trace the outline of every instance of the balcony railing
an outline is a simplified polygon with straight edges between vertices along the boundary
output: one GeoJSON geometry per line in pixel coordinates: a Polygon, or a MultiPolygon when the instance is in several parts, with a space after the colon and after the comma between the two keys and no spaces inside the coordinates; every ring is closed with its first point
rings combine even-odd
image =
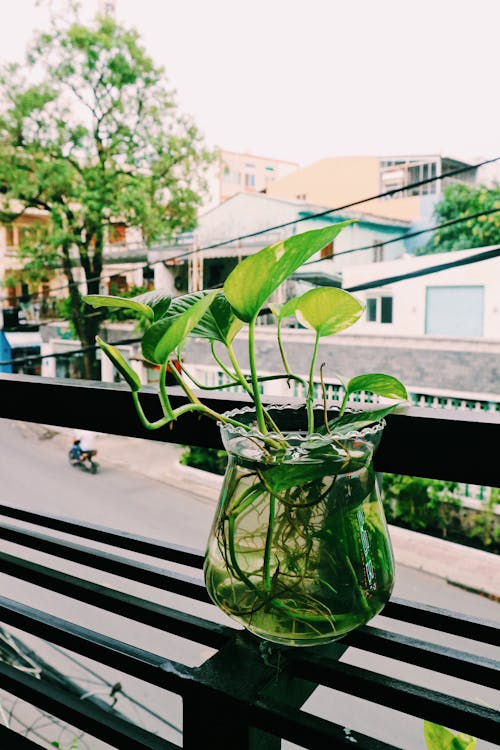
{"type": "MultiPolygon", "coordinates": [[[[371,750],[396,747],[307,712],[301,706],[319,685],[449,727],[495,743],[500,735],[499,714],[493,708],[360,667],[338,660],[352,646],[371,656],[376,654],[494,689],[499,684],[498,663],[476,654],[474,642],[468,650],[439,645],[434,640],[435,633],[449,633],[481,644],[499,644],[499,625],[420,604],[394,599],[384,608],[384,618],[428,628],[426,641],[369,625],[326,647],[302,649],[275,647],[263,651],[259,640],[240,630],[144,599],[133,593],[136,582],[200,602],[209,602],[200,575],[203,559],[201,552],[77,520],[16,507],[14,498],[0,498],[0,539],[83,567],[90,579],[95,570],[121,577],[116,589],[29,559],[29,555],[0,553],[1,573],[90,605],[215,650],[200,666],[192,667],[150,651],[146,642],[142,649],[60,617],[56,611],[44,611],[0,596],[0,622],[181,696],[183,708],[183,746],[188,749],[278,749],[282,738],[306,748],[360,748],[371,750]],[[174,564],[175,572],[159,567],[167,561],[174,564]],[[142,562],[141,554],[154,562],[142,562]]],[[[411,408],[403,415],[391,415],[376,458],[376,468],[382,471],[500,486],[497,454],[500,441],[500,413],[452,412],[411,408]]],[[[145,435],[136,418],[127,390],[121,386],[5,375],[0,377],[0,417],[180,443],[220,447],[217,426],[186,416],[173,428],[145,435]]],[[[0,688],[120,749],[167,750],[178,746],[131,723],[98,704],[82,700],[63,689],[40,680],[5,663],[0,663],[0,688]]],[[[39,749],[38,743],[14,733],[0,722],[0,747],[10,750],[39,749]]],[[[238,407],[245,399],[230,399],[226,394],[211,399],[220,411],[238,407]]],[[[144,394],[144,408],[154,418],[157,398],[148,388],[144,394]]],[[[172,388],[173,404],[182,397],[172,388]]]]}

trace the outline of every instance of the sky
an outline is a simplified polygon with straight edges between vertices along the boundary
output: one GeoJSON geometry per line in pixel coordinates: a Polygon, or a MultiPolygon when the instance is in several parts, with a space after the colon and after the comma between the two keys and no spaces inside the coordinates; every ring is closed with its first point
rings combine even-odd
{"type": "MultiPolygon", "coordinates": [[[[403,155],[440,154],[473,160],[500,155],[500,117],[498,35],[500,24],[500,0],[412,0],[251,0],[116,0],[118,21],[137,29],[147,50],[156,62],[163,65],[176,91],[179,108],[193,116],[208,145],[306,164],[326,157],[348,155],[403,155]]],[[[0,0],[0,62],[20,60],[34,30],[47,26],[48,12],[46,5],[37,6],[36,0],[0,0]]],[[[82,0],[83,15],[89,17],[97,10],[98,0],[82,0]]]]}

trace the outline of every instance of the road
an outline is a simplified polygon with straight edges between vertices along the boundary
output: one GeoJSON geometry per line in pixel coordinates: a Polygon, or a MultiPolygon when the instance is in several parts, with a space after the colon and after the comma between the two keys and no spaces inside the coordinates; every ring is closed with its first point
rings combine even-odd
{"type": "MultiPolygon", "coordinates": [[[[106,455],[101,455],[101,472],[94,477],[67,464],[66,454],[50,440],[36,440],[28,436],[16,423],[0,420],[0,437],[1,501],[42,511],[58,513],[174,542],[203,550],[214,510],[212,502],[182,490],[106,464],[106,455]]],[[[212,652],[189,642],[110,614],[105,616],[94,608],[69,602],[65,598],[0,575],[0,584],[3,595],[26,602],[88,627],[190,665],[202,663],[212,652]]],[[[410,750],[423,750],[422,721],[386,709],[374,708],[369,702],[351,698],[332,690],[318,689],[306,704],[305,709],[410,750]]],[[[450,586],[440,579],[403,567],[398,567],[395,595],[490,619],[500,620],[500,604],[450,586]]],[[[343,660],[402,678],[417,678],[434,689],[493,705],[499,699],[490,691],[414,668],[410,677],[407,667],[402,668],[398,663],[349,649],[343,660]]],[[[99,667],[103,676],[111,682],[121,681],[127,692],[168,720],[180,727],[181,701],[171,695],[166,702],[165,694],[117,672],[99,667]]],[[[132,593],[226,623],[226,617],[208,605],[186,602],[178,597],[130,582],[128,588],[132,593]]],[[[173,741],[179,743],[179,734],[148,715],[146,725],[173,741]]],[[[63,657],[50,651],[47,646],[36,642],[36,648],[41,654],[71,672],[63,657]]],[[[79,566],[64,563],[64,571],[88,577],[93,574],[79,566]]],[[[113,576],[96,573],[96,580],[114,586],[116,581],[113,576]]],[[[33,559],[41,560],[55,567],[58,561],[33,551],[33,559]]],[[[118,706],[137,719],[127,702],[120,699],[118,706]]],[[[14,545],[3,543],[2,548],[15,554],[20,552],[14,545]]],[[[487,750],[495,746],[480,741],[476,750],[487,750]]],[[[459,640],[444,636],[444,642],[459,647],[459,640]]],[[[105,746],[92,740],[86,747],[96,750],[105,746]]],[[[388,622],[376,617],[385,628],[388,622]]],[[[283,747],[291,749],[293,745],[284,742],[283,747]]],[[[491,648],[482,652],[493,656],[491,648]]]]}

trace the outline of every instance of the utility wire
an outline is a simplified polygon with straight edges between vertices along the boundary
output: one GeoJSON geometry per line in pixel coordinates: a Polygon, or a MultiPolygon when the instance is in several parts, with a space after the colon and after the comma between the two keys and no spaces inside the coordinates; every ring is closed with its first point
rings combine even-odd
{"type": "MultiPolygon", "coordinates": [[[[452,268],[489,260],[500,256],[500,245],[488,250],[456,260],[427,267],[401,274],[374,280],[346,287],[344,291],[353,292],[377,288],[409,279],[427,275],[452,268]]],[[[98,348],[95,344],[76,350],[71,350],[67,352],[42,355],[36,355],[4,361],[0,361],[0,366],[5,366],[53,358],[67,357],[98,348]]],[[[120,340],[112,343],[116,346],[137,343],[143,339],[139,337],[120,340]]],[[[260,314],[268,313],[268,308],[260,310],[260,314]]]]}
{"type": "MultiPolygon", "coordinates": [[[[399,193],[482,167],[500,160],[500,156],[470,165],[464,166],[448,172],[418,181],[349,203],[337,207],[326,209],[315,214],[311,214],[257,231],[194,249],[168,259],[170,261],[181,260],[194,254],[221,247],[243,240],[248,239],[282,229],[308,220],[320,218],[329,214],[339,212],[374,200],[393,196],[399,193]]],[[[62,290],[73,286],[79,286],[90,281],[95,281],[110,278],[117,274],[106,274],[76,282],[66,284],[50,291],[62,290]]],[[[130,271],[147,269],[166,261],[162,259],[128,269],[130,271]]],[[[23,299],[30,297],[38,296],[38,292],[25,295],[19,295],[9,299],[23,299]]],[[[10,298],[0,298],[1,302],[10,298]]],[[[376,243],[377,245],[386,243],[376,243]]],[[[368,249],[376,246],[372,245],[368,249]]]]}
{"type": "Polygon", "coordinates": [[[495,208],[489,210],[450,220],[435,226],[419,230],[392,238],[388,240],[342,251],[336,252],[332,258],[321,258],[304,263],[303,265],[306,266],[329,260],[335,260],[337,257],[357,252],[373,249],[406,239],[411,238],[435,231],[470,220],[473,220],[500,212],[500,208],[495,208]]]}
{"type": "MultiPolygon", "coordinates": [[[[377,248],[409,238],[415,237],[427,233],[440,230],[440,229],[500,212],[500,208],[495,208],[450,220],[434,226],[408,233],[383,241],[364,246],[360,246],[335,253],[334,259],[340,256],[377,248]]],[[[112,278],[117,274],[112,274],[71,283],[67,283],[62,286],[53,288],[51,291],[53,292],[86,283],[93,280],[108,278],[112,278]]],[[[39,292],[35,292],[28,295],[19,295],[15,297],[7,298],[0,298],[1,302],[10,299],[22,299],[38,296],[39,292]]],[[[164,259],[128,270],[138,270],[147,268],[158,263],[165,263],[164,259]]],[[[306,266],[330,260],[333,258],[321,258],[302,264],[306,266]]],[[[199,250],[190,251],[185,254],[169,260],[177,260],[196,252],[200,252],[208,248],[200,248],[199,250]]],[[[51,294],[42,299],[53,299],[55,295],[51,294]]]]}

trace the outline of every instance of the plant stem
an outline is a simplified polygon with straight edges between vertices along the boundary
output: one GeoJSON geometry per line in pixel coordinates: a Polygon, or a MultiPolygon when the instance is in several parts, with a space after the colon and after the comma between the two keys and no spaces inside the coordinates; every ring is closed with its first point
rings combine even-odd
{"type": "Polygon", "coordinates": [[[221,385],[212,386],[208,386],[204,385],[198,381],[194,377],[187,369],[184,365],[180,364],[182,370],[185,375],[194,383],[197,388],[205,390],[219,390],[222,388],[236,387],[240,385],[240,381],[231,376],[233,382],[221,385]]]}
{"type": "Polygon", "coordinates": [[[212,357],[218,365],[231,379],[236,380],[238,379],[236,375],[229,370],[219,358],[215,351],[215,341],[210,341],[212,357]]]}
{"type": "Polygon", "coordinates": [[[312,355],[309,376],[309,382],[306,402],[308,421],[308,433],[311,434],[314,432],[314,413],[313,409],[314,393],[314,370],[318,351],[319,339],[320,337],[318,331],[316,334],[313,353],[312,355]]]}
{"type": "Polygon", "coordinates": [[[269,517],[265,545],[263,568],[263,579],[264,589],[267,593],[271,592],[272,582],[270,568],[272,544],[274,530],[275,508],[275,498],[274,494],[269,494],[269,517]]]}
{"type": "Polygon", "coordinates": [[[175,364],[168,359],[167,364],[170,364],[170,371],[175,380],[185,393],[191,402],[194,403],[201,404],[199,398],[195,395],[181,376],[176,369],[175,364]]]}
{"type": "Polygon", "coordinates": [[[232,346],[229,343],[226,348],[229,357],[232,365],[235,371],[237,377],[242,386],[249,395],[253,398],[253,394],[252,390],[249,385],[246,378],[241,369],[237,360],[232,346]]]}
{"type": "Polygon", "coordinates": [[[249,324],[248,342],[249,348],[249,359],[253,393],[253,397],[255,405],[258,428],[262,435],[266,435],[267,431],[259,389],[259,383],[256,369],[255,350],[255,329],[256,317],[255,315],[249,324]]]}
{"type": "Polygon", "coordinates": [[[282,320],[278,320],[277,329],[277,337],[279,349],[285,371],[290,377],[292,374],[285,354],[281,334],[282,324],[282,320]]]}
{"type": "Polygon", "coordinates": [[[168,416],[170,420],[174,419],[173,410],[170,401],[166,392],[166,381],[167,361],[161,365],[159,384],[160,394],[160,400],[165,416],[168,416]]]}
{"type": "Polygon", "coordinates": [[[161,419],[154,422],[150,422],[145,415],[139,400],[139,396],[138,392],[134,391],[132,393],[133,402],[142,425],[147,429],[152,430],[158,429],[172,421],[175,418],[172,411],[172,417],[166,416],[161,419]]]}

